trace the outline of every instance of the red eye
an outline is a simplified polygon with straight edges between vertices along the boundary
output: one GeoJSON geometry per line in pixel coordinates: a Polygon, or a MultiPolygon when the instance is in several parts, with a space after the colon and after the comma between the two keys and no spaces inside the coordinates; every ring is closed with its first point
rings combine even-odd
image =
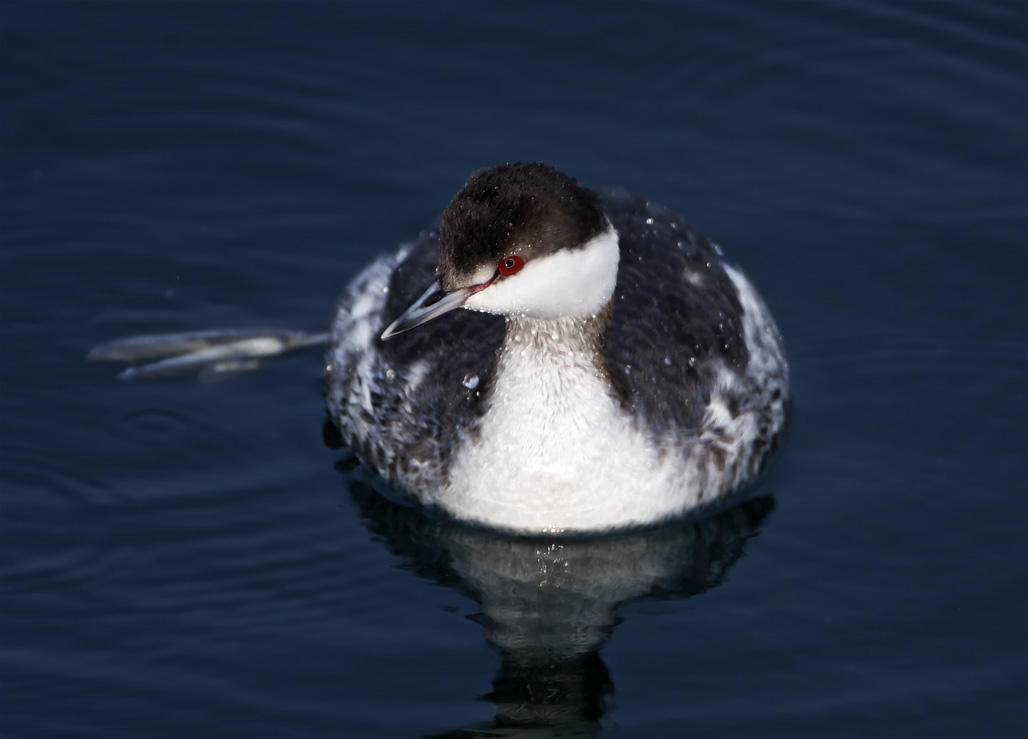
{"type": "Polygon", "coordinates": [[[512,255],[502,259],[497,268],[499,273],[503,275],[513,275],[521,269],[524,263],[523,258],[517,255],[512,255]]]}

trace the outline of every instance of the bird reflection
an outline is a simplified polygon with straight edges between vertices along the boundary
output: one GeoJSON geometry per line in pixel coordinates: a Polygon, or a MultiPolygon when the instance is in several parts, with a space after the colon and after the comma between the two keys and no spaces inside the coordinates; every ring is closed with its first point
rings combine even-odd
{"type": "Polygon", "coordinates": [[[503,535],[428,516],[419,509],[391,502],[366,483],[351,481],[351,493],[368,525],[417,574],[467,593],[481,605],[477,621],[484,627],[487,640],[500,651],[501,665],[490,692],[483,698],[495,704],[497,714],[490,725],[434,733],[435,737],[487,737],[591,736],[598,732],[614,684],[599,651],[618,622],[615,610],[626,601],[646,597],[687,597],[717,586],[774,506],[770,496],[747,500],[719,513],[652,530],[586,539],[537,538],[503,535]]]}

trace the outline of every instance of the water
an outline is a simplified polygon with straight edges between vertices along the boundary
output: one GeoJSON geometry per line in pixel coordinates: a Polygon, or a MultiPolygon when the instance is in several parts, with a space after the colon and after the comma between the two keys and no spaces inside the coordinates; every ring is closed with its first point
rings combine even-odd
{"type": "Polygon", "coordinates": [[[615,737],[1022,736],[1026,727],[1028,572],[1026,567],[1028,178],[1026,13],[1018,2],[752,2],[726,4],[530,4],[501,10],[473,4],[6,3],[0,11],[0,338],[0,735],[7,737],[413,736],[536,722],[615,737]],[[504,540],[427,520],[372,493],[366,473],[322,440],[321,360],[316,352],[290,356],[223,383],[113,381],[113,368],[82,360],[91,345],[134,333],[225,327],[326,328],[338,290],[364,263],[430,224],[473,168],[513,159],[549,160],[591,185],[618,185],[670,206],[711,237],[756,280],[780,322],[792,364],[795,402],[787,445],[748,503],[718,517],[630,538],[570,544],[504,540]]]}

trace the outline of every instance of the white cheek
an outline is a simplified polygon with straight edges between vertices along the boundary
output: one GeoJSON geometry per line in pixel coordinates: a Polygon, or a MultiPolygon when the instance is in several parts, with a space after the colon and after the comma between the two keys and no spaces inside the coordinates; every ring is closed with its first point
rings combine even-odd
{"type": "Polygon", "coordinates": [[[532,318],[549,319],[568,316],[583,317],[596,313],[606,305],[614,291],[620,254],[617,233],[611,226],[606,231],[588,242],[581,249],[565,249],[549,256],[526,262],[521,271],[473,295],[465,302],[464,307],[474,310],[508,315],[517,314],[532,318]]]}

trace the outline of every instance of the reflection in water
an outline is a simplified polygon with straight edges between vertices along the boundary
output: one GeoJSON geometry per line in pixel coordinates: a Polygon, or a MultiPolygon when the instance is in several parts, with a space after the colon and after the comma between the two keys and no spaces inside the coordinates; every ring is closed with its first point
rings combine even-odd
{"type": "Polygon", "coordinates": [[[748,500],[714,516],[649,531],[590,539],[546,539],[501,535],[426,516],[420,510],[392,503],[363,483],[353,482],[350,490],[373,532],[383,536],[393,552],[407,559],[409,567],[418,574],[463,591],[479,602],[487,640],[500,650],[502,664],[487,698],[496,704],[496,716],[491,726],[436,734],[449,737],[494,736],[592,735],[596,733],[614,684],[598,651],[617,624],[616,607],[629,600],[646,596],[687,597],[717,586],[774,505],[770,497],[748,500]]]}

